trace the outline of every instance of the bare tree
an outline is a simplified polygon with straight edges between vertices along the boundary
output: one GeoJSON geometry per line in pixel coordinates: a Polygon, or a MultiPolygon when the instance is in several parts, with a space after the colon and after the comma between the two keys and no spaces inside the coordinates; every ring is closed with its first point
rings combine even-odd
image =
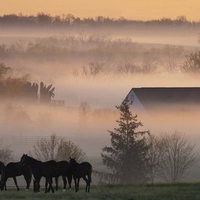
{"type": "Polygon", "coordinates": [[[85,159],[85,155],[86,155],[79,146],[74,144],[71,140],[67,140],[64,138],[62,138],[58,147],[57,158],[57,160],[61,160],[66,159],[68,160],[69,157],[75,158],[77,162],[80,162],[84,160],[85,159]]]}
{"type": "Polygon", "coordinates": [[[2,143],[3,145],[3,141],[1,138],[0,143],[0,161],[4,163],[5,164],[6,164],[11,161],[13,160],[13,156],[12,154],[13,152],[10,148],[10,146],[3,146],[2,143]]]}
{"type": "Polygon", "coordinates": [[[90,62],[88,67],[83,67],[82,75],[85,77],[89,78],[90,77],[96,77],[98,75],[102,74],[104,71],[104,63],[92,62],[90,62]]]}
{"type": "Polygon", "coordinates": [[[85,158],[85,154],[80,147],[69,140],[67,140],[63,137],[56,136],[56,134],[54,134],[49,137],[51,138],[43,138],[37,141],[35,145],[33,147],[33,151],[29,153],[39,160],[43,161],[54,160],[58,160],[56,161],[63,160],[68,160],[70,156],[76,158],[77,161],[81,161],[85,158]]]}
{"type": "Polygon", "coordinates": [[[195,163],[197,160],[197,156],[198,156],[195,150],[195,145],[190,144],[187,137],[181,133],[177,131],[175,131],[171,134],[165,134],[165,135],[161,137],[160,146],[161,144],[162,148],[160,148],[161,152],[161,157],[160,155],[159,161],[158,176],[164,180],[170,182],[177,182],[184,178],[187,174],[190,169],[195,163]]]}
{"type": "Polygon", "coordinates": [[[147,158],[148,157],[149,174],[150,179],[151,183],[154,183],[156,177],[158,172],[159,167],[159,163],[162,155],[162,147],[160,138],[157,136],[150,134],[148,138],[147,139],[147,143],[149,147],[148,152],[147,158]]]}
{"type": "Polygon", "coordinates": [[[80,122],[84,124],[82,125],[85,125],[89,119],[90,109],[90,105],[86,102],[81,102],[79,108],[80,118],[80,122]]]}
{"type": "Polygon", "coordinates": [[[185,49],[181,46],[171,45],[166,45],[163,49],[164,53],[163,62],[163,64],[165,68],[168,72],[177,72],[175,71],[179,70],[180,66],[179,66],[183,56],[184,50],[185,49]]]}
{"type": "Polygon", "coordinates": [[[181,68],[183,72],[194,75],[199,75],[200,71],[200,51],[197,50],[197,51],[190,53],[191,54],[186,57],[186,61],[183,64],[182,68],[181,68]]]}

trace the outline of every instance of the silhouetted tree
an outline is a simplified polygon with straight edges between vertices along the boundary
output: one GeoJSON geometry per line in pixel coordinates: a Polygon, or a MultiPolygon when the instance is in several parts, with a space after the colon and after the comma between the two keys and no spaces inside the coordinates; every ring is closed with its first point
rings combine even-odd
{"type": "Polygon", "coordinates": [[[182,68],[183,71],[187,73],[190,73],[194,75],[195,74],[200,74],[200,51],[194,51],[196,52],[192,52],[189,56],[187,56],[186,60],[183,65],[182,68]]]}
{"type": "Polygon", "coordinates": [[[157,177],[159,169],[159,164],[161,159],[162,153],[162,142],[158,136],[153,135],[149,135],[148,139],[147,137],[147,142],[149,147],[147,157],[148,155],[148,157],[149,175],[151,183],[154,183],[156,177],[157,177]]]}
{"type": "Polygon", "coordinates": [[[48,86],[46,86],[42,81],[40,84],[40,95],[39,93],[40,97],[40,102],[43,103],[49,103],[51,102],[51,98],[54,98],[55,94],[54,93],[55,87],[52,88],[52,84],[48,86]]]}
{"type": "Polygon", "coordinates": [[[147,152],[148,154],[148,146],[144,135],[150,132],[146,131],[140,131],[136,132],[137,129],[142,126],[142,123],[137,121],[137,115],[133,116],[130,110],[129,102],[126,99],[121,105],[116,107],[120,112],[120,118],[116,121],[119,126],[112,131],[108,131],[111,136],[111,147],[106,146],[103,148],[103,152],[101,155],[104,163],[113,173],[120,183],[131,184],[129,183],[145,182],[147,181],[148,165],[147,152]]]}
{"type": "Polygon", "coordinates": [[[159,139],[160,141],[161,148],[160,149],[161,156],[159,158],[159,164],[157,169],[158,171],[158,176],[164,180],[170,182],[177,182],[179,181],[186,176],[188,172],[197,160],[198,156],[197,152],[195,150],[195,146],[189,143],[187,138],[184,135],[177,131],[175,131],[171,134],[166,134],[159,139]]]}
{"type": "Polygon", "coordinates": [[[79,107],[80,121],[85,126],[88,120],[90,111],[90,107],[88,103],[86,102],[81,102],[79,107]]]}
{"type": "Polygon", "coordinates": [[[33,151],[31,152],[30,152],[33,156],[39,160],[43,161],[54,160],[60,161],[61,160],[69,160],[69,157],[73,157],[77,159],[75,160],[82,161],[83,161],[85,157],[85,154],[79,146],[75,144],[70,140],[66,140],[64,137],[60,137],[55,134],[54,134],[49,137],[50,138],[45,138],[39,139],[33,147],[33,151]]]}
{"type": "Polygon", "coordinates": [[[4,80],[6,73],[7,75],[10,70],[11,72],[11,68],[6,66],[4,63],[0,63],[0,81],[3,81],[3,78],[4,80]]]}
{"type": "Polygon", "coordinates": [[[9,162],[13,160],[13,154],[12,156],[13,152],[10,148],[9,146],[3,146],[3,140],[0,140],[0,161],[2,161],[5,165],[9,162]]]}
{"type": "Polygon", "coordinates": [[[36,103],[38,99],[38,90],[39,88],[37,83],[33,83],[33,85],[31,82],[27,82],[23,85],[24,93],[24,97],[29,100],[36,103]]]}
{"type": "Polygon", "coordinates": [[[10,98],[22,98],[20,97],[24,96],[24,86],[27,82],[29,78],[29,75],[25,75],[21,77],[14,77],[10,76],[7,78],[6,78],[5,82],[6,92],[6,96],[10,98]]]}
{"type": "Polygon", "coordinates": [[[165,47],[164,45],[163,52],[164,50],[163,64],[165,68],[168,72],[175,72],[179,69],[180,65],[180,61],[182,61],[182,57],[184,52],[184,48],[182,46],[170,45],[166,45],[165,47]]]}

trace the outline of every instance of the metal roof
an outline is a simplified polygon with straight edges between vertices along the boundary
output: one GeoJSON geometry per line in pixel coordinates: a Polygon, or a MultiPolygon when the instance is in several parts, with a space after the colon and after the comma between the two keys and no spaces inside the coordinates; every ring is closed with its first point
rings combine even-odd
{"type": "Polygon", "coordinates": [[[168,105],[173,104],[191,104],[195,103],[196,104],[200,104],[200,87],[142,87],[140,88],[132,88],[127,97],[132,104],[134,103],[134,97],[132,94],[134,93],[137,97],[141,104],[146,108],[153,105],[159,105],[164,104],[168,105]]]}

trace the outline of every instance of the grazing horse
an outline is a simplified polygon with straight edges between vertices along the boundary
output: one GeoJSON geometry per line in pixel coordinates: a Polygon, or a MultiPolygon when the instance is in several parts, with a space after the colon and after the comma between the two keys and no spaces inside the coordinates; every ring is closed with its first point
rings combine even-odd
{"type": "Polygon", "coordinates": [[[56,171],[54,175],[52,176],[55,177],[56,187],[56,192],[58,189],[58,180],[59,176],[62,176],[64,186],[63,184],[63,190],[66,190],[67,180],[69,185],[69,190],[71,190],[72,174],[71,166],[69,162],[65,161],[60,161],[56,162],[56,171]],[[67,179],[66,181],[66,176],[67,178],[67,179]]]}
{"type": "Polygon", "coordinates": [[[70,163],[72,170],[72,174],[74,179],[75,185],[75,191],[78,192],[79,188],[79,184],[80,178],[83,178],[84,179],[86,183],[86,187],[85,190],[86,192],[90,192],[91,175],[92,173],[92,165],[88,162],[77,163],[75,159],[71,158],[70,159],[70,163]]]}
{"type": "Polygon", "coordinates": [[[39,192],[40,186],[40,181],[42,177],[46,177],[45,192],[46,193],[48,192],[47,187],[48,183],[50,188],[53,194],[54,192],[54,190],[52,186],[52,178],[54,173],[55,175],[56,167],[56,161],[52,160],[46,162],[42,162],[35,159],[25,154],[23,154],[23,156],[21,158],[21,162],[23,165],[26,164],[30,166],[34,177],[34,192],[39,192]]]}
{"type": "Polygon", "coordinates": [[[18,186],[16,177],[19,176],[23,175],[26,182],[26,189],[28,190],[30,186],[32,176],[31,169],[28,165],[24,165],[24,166],[19,162],[10,162],[5,166],[5,170],[4,175],[1,181],[1,190],[5,189],[6,190],[7,190],[6,183],[8,178],[13,178],[13,179],[18,191],[19,191],[19,187],[18,186]]]}
{"type": "Polygon", "coordinates": [[[0,161],[0,169],[1,179],[0,184],[1,186],[4,178],[5,172],[5,167],[4,163],[0,161]]]}

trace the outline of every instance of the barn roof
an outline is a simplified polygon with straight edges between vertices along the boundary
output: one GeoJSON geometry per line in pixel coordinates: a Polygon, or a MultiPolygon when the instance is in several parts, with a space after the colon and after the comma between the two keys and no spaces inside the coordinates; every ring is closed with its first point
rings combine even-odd
{"type": "Polygon", "coordinates": [[[147,108],[153,105],[159,105],[164,104],[168,105],[173,104],[200,104],[200,87],[144,87],[140,88],[132,88],[126,98],[133,104],[137,97],[137,102],[139,101],[143,107],[147,108]]]}

